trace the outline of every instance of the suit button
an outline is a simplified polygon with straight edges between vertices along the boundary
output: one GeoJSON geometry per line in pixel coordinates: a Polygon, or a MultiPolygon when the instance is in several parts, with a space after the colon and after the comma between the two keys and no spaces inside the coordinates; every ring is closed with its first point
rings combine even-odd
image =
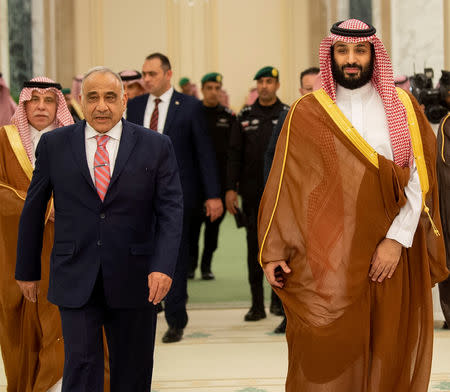
{"type": "Polygon", "coordinates": [[[101,219],[105,219],[106,215],[105,213],[101,213],[100,216],[101,219]]]}
{"type": "Polygon", "coordinates": [[[97,241],[97,246],[102,246],[102,241],[100,240],[97,241]]]}

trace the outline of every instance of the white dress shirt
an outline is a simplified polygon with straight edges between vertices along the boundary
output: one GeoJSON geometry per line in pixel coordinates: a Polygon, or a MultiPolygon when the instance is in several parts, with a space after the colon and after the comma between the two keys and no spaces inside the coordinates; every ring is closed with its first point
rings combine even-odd
{"type": "Polygon", "coordinates": [[[29,123],[30,136],[33,147],[32,163],[33,169],[35,166],[35,162],[36,160],[35,155],[37,146],[42,135],[43,134],[54,129],[55,128],[53,124],[44,129],[40,131],[39,131],[30,124],[29,123]]]}
{"type": "MultiPolygon", "coordinates": [[[[336,103],[339,108],[352,124],[359,133],[377,152],[389,160],[393,160],[393,151],[385,112],[382,100],[378,93],[371,83],[370,82],[358,89],[351,90],[338,85],[336,93],[336,103]]],[[[395,239],[405,247],[411,247],[420,216],[422,207],[422,197],[419,176],[414,162],[412,167],[409,181],[405,189],[405,194],[407,198],[406,204],[401,208],[399,213],[393,221],[385,238],[395,239]]]]}
{"type": "Polygon", "coordinates": [[[159,97],[153,96],[155,95],[150,95],[147,104],[144,115],[143,126],[149,128],[150,126],[151,116],[155,107],[155,99],[159,98],[161,101],[158,106],[158,123],[157,130],[159,133],[163,133],[165,123],[169,107],[170,101],[172,97],[174,90],[172,86],[163,94],[159,97]]]}
{"type": "Polygon", "coordinates": [[[107,135],[110,137],[106,144],[106,148],[108,152],[109,157],[110,175],[112,177],[116,159],[121,136],[122,132],[122,121],[119,121],[112,129],[107,132],[103,134],[98,132],[87,123],[86,122],[85,135],[86,156],[89,170],[94,184],[95,184],[94,165],[94,161],[95,155],[97,148],[97,140],[94,136],[101,135],[107,135]]]}

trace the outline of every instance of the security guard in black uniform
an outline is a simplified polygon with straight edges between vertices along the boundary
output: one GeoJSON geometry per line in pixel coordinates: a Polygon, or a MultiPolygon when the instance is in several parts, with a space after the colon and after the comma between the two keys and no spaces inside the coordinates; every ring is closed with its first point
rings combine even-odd
{"type": "MultiPolygon", "coordinates": [[[[257,260],[258,251],[257,228],[257,214],[264,187],[264,157],[274,126],[277,122],[281,111],[290,108],[279,100],[276,93],[279,88],[279,73],[277,69],[271,66],[266,66],[258,71],[253,79],[257,81],[258,98],[254,104],[245,108],[238,114],[237,125],[232,128],[230,141],[227,168],[226,205],[229,212],[233,214],[237,214],[238,200],[237,191],[242,197],[243,204],[242,209],[247,221],[247,250],[248,274],[252,298],[252,305],[245,317],[245,321],[256,321],[266,317],[264,306],[263,281],[263,271],[257,260]]],[[[278,315],[282,314],[281,303],[276,294],[272,291],[271,312],[278,315]]]]}
{"type": "MultiPolygon", "coordinates": [[[[219,94],[222,87],[222,75],[218,73],[214,72],[205,75],[201,80],[203,99],[203,110],[207,121],[209,134],[215,150],[219,171],[222,193],[222,203],[225,197],[228,146],[230,138],[231,128],[236,121],[236,117],[231,110],[219,104],[219,94]]],[[[198,263],[199,248],[198,246],[201,224],[205,222],[204,247],[201,262],[201,275],[203,280],[210,280],[216,278],[211,270],[211,263],[214,251],[216,250],[218,243],[219,228],[225,213],[213,222],[207,219],[203,211],[199,211],[198,218],[192,221],[190,233],[190,253],[191,263],[187,278],[193,279],[198,263]]]]}

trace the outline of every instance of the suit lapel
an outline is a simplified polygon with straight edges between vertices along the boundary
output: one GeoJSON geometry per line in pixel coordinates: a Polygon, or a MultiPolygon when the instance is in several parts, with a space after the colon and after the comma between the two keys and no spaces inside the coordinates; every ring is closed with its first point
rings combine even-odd
{"type": "Polygon", "coordinates": [[[78,165],[82,174],[85,178],[88,183],[97,194],[97,191],[94,184],[88,167],[86,155],[86,151],[85,132],[86,121],[80,121],[77,125],[72,134],[70,138],[71,147],[73,152],[74,158],[78,165]]]}
{"type": "Polygon", "coordinates": [[[170,128],[171,124],[176,116],[182,104],[184,99],[183,95],[174,90],[169,105],[169,107],[164,127],[164,131],[163,133],[167,135],[170,133],[170,128]]]}
{"type": "Polygon", "coordinates": [[[123,169],[137,141],[137,137],[134,130],[130,127],[128,122],[122,119],[123,128],[118,151],[115,163],[114,170],[110,182],[108,190],[110,189],[119,176],[123,169]]]}

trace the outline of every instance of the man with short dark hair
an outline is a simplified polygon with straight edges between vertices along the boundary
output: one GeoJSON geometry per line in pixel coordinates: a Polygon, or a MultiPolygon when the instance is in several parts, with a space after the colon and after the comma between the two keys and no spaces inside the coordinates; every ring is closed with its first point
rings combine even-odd
{"type": "Polygon", "coordinates": [[[317,82],[317,76],[321,70],[317,67],[311,67],[307,69],[306,69],[300,73],[300,89],[299,87],[300,96],[302,96],[315,90],[315,86],[319,85],[317,82]]]}
{"type": "MultiPolygon", "coordinates": [[[[267,66],[259,70],[254,77],[256,81],[258,93],[258,98],[254,104],[245,108],[238,114],[236,123],[231,132],[227,173],[227,183],[226,202],[227,210],[233,215],[237,213],[238,201],[238,190],[242,197],[243,211],[247,218],[247,255],[248,277],[251,294],[251,307],[244,317],[244,321],[257,321],[266,317],[264,305],[263,278],[263,273],[257,261],[258,248],[257,237],[257,214],[260,200],[264,187],[264,154],[267,148],[274,126],[277,122],[281,111],[290,108],[280,101],[276,94],[280,86],[279,79],[279,72],[275,67],[267,66]]],[[[282,315],[281,303],[275,293],[272,294],[270,311],[275,314],[282,315]]]]}
{"type": "MultiPolygon", "coordinates": [[[[235,116],[230,109],[223,106],[219,103],[223,77],[220,73],[212,72],[203,76],[201,81],[203,98],[202,102],[204,114],[207,122],[208,132],[215,150],[215,155],[219,172],[220,183],[222,191],[221,198],[223,202],[225,197],[227,156],[227,149],[229,142],[231,129],[236,120],[235,116]]],[[[201,278],[204,280],[210,280],[216,278],[211,270],[211,264],[214,252],[217,248],[218,242],[219,228],[225,214],[225,211],[219,218],[212,222],[208,219],[205,219],[203,208],[198,211],[198,215],[194,218],[191,226],[190,255],[191,262],[188,277],[193,280],[198,263],[199,249],[198,245],[201,226],[205,222],[204,241],[204,246],[200,264],[201,272],[201,278]]]]}
{"type": "Polygon", "coordinates": [[[156,314],[155,307],[166,295],[171,285],[181,236],[182,212],[182,195],[175,155],[169,138],[126,121],[122,119],[127,100],[120,76],[105,67],[95,67],[83,77],[81,106],[86,120],[42,135],[36,154],[36,165],[20,220],[16,269],[16,279],[26,299],[36,303],[41,275],[41,254],[44,219],[49,199],[53,195],[55,210],[55,237],[51,259],[48,299],[59,307],[64,341],[65,359],[62,392],[90,391],[103,392],[104,361],[102,328],[104,327],[109,351],[111,392],[142,392],[150,390],[152,377],[156,314]]]}
{"type": "Polygon", "coordinates": [[[282,300],[287,317],[287,336],[289,359],[286,392],[355,391],[427,391],[432,359],[433,325],[431,286],[448,277],[441,231],[435,166],[435,137],[424,114],[411,94],[395,88],[391,63],[383,45],[376,35],[374,27],[355,19],[333,24],[330,35],[322,41],[319,52],[322,88],[297,100],[288,114],[278,141],[274,159],[261,203],[258,222],[259,259],[268,280],[282,300]]]}
{"type": "Polygon", "coordinates": [[[189,264],[189,231],[191,219],[204,204],[206,215],[211,222],[219,218],[223,212],[219,180],[214,150],[207,132],[207,127],[201,102],[195,98],[175,91],[171,84],[172,72],[169,59],[161,53],[153,53],[146,58],[142,67],[142,75],[149,94],[144,94],[128,102],[127,111],[127,120],[168,136],[173,144],[180,172],[180,176],[183,192],[184,213],[183,218],[183,232],[173,284],[171,290],[164,302],[165,317],[169,327],[163,337],[163,343],[177,342],[182,339],[184,329],[188,321],[188,317],[186,309],[187,293],[187,276],[189,264]]]}

